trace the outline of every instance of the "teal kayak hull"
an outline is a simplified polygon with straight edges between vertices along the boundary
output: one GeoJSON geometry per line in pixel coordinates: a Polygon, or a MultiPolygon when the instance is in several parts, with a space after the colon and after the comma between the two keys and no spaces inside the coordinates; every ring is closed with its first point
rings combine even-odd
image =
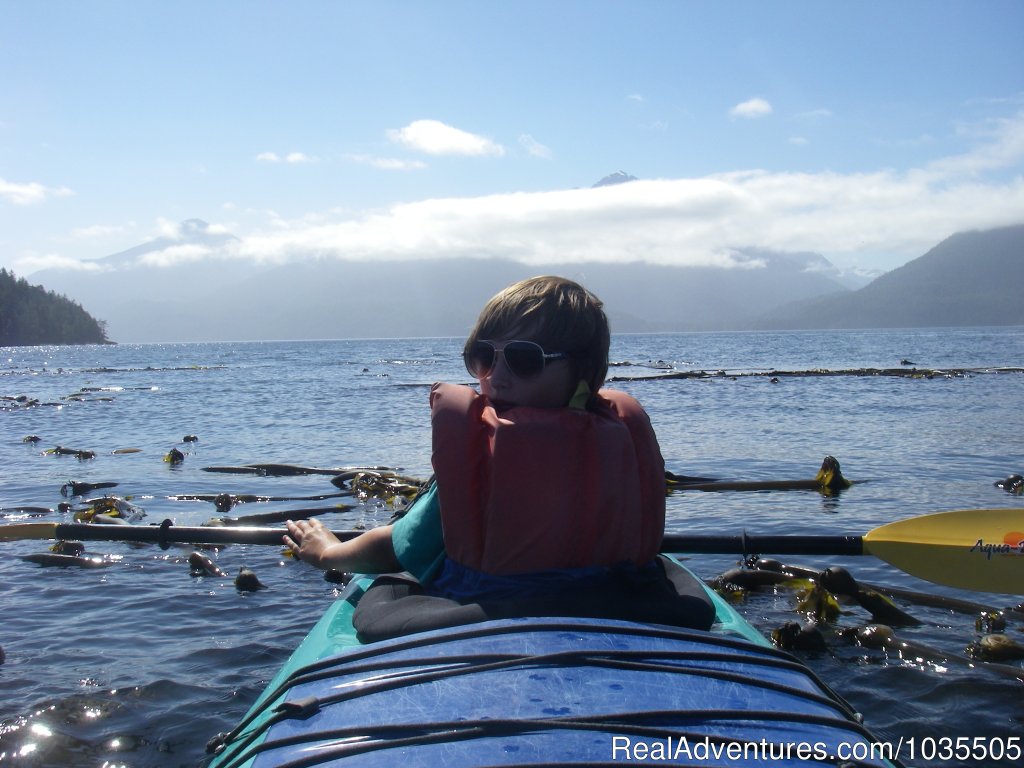
{"type": "Polygon", "coordinates": [[[857,765],[891,766],[881,745],[860,724],[858,715],[804,666],[772,645],[715,592],[708,590],[717,618],[710,632],[627,621],[551,617],[496,620],[420,633],[361,645],[351,624],[355,606],[371,580],[355,579],[309,633],[236,729],[224,737],[209,768],[332,766],[595,765],[644,761],[707,766],[821,766],[856,760],[857,765]]]}

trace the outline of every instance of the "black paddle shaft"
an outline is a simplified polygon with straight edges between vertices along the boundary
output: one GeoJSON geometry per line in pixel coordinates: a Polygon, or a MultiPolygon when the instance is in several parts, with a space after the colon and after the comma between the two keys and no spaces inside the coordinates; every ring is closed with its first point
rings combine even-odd
{"type": "MultiPolygon", "coordinates": [[[[55,525],[54,538],[100,541],[125,541],[146,542],[167,545],[178,543],[279,545],[287,531],[282,528],[200,526],[196,527],[174,526],[169,519],[158,525],[118,525],[69,523],[55,525]]],[[[668,534],[663,539],[662,552],[685,553],[812,555],[863,555],[863,539],[859,536],[749,535],[745,534],[728,536],[710,535],[680,535],[668,534]]],[[[362,535],[360,531],[345,530],[332,532],[342,541],[362,535]]]]}
{"type": "Polygon", "coordinates": [[[760,554],[799,555],[836,555],[859,556],[864,554],[863,537],[854,535],[840,536],[808,535],[750,535],[744,534],[727,536],[713,535],[678,535],[668,534],[663,538],[662,551],[672,553],[739,554],[743,555],[760,554]]]}
{"type": "MultiPolygon", "coordinates": [[[[283,528],[201,526],[197,527],[175,526],[169,519],[158,525],[130,525],[69,523],[55,525],[54,538],[67,540],[76,539],[95,541],[125,541],[154,543],[164,546],[181,543],[221,545],[226,544],[248,544],[267,545],[282,544],[282,538],[288,531],[283,528]]],[[[360,535],[361,531],[334,531],[340,539],[350,539],[360,535]]]]}

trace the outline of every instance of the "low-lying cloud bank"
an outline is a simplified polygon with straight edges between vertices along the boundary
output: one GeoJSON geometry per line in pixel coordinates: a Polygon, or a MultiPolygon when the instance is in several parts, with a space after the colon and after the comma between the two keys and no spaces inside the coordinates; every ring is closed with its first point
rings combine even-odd
{"type": "Polygon", "coordinates": [[[230,249],[233,256],[280,264],[296,258],[334,258],[364,260],[454,257],[503,258],[529,263],[641,260],[658,264],[749,268],[750,261],[734,258],[734,250],[753,246],[788,251],[814,251],[855,262],[858,257],[890,256],[897,264],[915,257],[954,232],[1016,223],[1024,218],[1024,175],[1004,172],[1019,167],[1024,155],[1024,113],[993,125],[974,151],[905,172],[884,170],[871,173],[783,173],[749,170],[693,179],[642,180],[608,187],[425,200],[347,218],[317,222],[281,222],[265,231],[242,236],[230,249]]]}
{"type": "MultiPolygon", "coordinates": [[[[240,232],[228,221],[217,226],[238,236],[227,243],[174,245],[145,255],[147,264],[167,266],[218,256],[274,264],[310,259],[397,260],[460,257],[509,259],[529,264],[644,261],[663,265],[756,269],[757,263],[737,256],[736,250],[756,247],[782,251],[815,251],[848,268],[884,260],[893,267],[914,258],[957,231],[995,227],[1024,221],[1024,175],[1019,171],[1024,154],[1024,112],[991,124],[972,151],[907,171],[881,170],[869,173],[800,173],[747,170],[691,179],[639,180],[607,187],[424,200],[356,214],[323,214],[292,221],[273,218],[259,231],[240,232]]],[[[486,142],[470,143],[447,127],[425,121],[408,127],[399,139],[425,150],[450,147],[453,142],[467,151],[493,155],[500,150],[486,142]]]]}

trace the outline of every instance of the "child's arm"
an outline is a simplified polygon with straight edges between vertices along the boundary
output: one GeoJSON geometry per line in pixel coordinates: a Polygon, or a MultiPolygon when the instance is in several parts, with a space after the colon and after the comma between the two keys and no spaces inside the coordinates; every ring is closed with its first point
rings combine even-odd
{"type": "Polygon", "coordinates": [[[290,535],[282,537],[284,542],[296,557],[319,568],[362,573],[388,573],[402,570],[396,557],[392,543],[390,525],[378,527],[347,541],[340,541],[318,520],[313,519],[295,522],[290,520],[285,523],[290,535]]]}

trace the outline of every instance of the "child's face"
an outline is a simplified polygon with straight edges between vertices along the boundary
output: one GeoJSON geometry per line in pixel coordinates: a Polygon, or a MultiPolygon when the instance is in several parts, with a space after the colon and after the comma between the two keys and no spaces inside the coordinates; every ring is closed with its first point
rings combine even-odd
{"type": "MultiPolygon", "coordinates": [[[[478,379],[481,393],[487,397],[498,411],[517,406],[548,408],[566,406],[578,383],[573,379],[572,366],[567,359],[548,360],[540,374],[526,378],[519,377],[510,370],[502,354],[497,354],[491,371],[478,379]]],[[[499,349],[513,337],[503,339],[494,339],[494,344],[499,349]]],[[[528,337],[518,336],[514,338],[529,340],[528,337]]]]}

